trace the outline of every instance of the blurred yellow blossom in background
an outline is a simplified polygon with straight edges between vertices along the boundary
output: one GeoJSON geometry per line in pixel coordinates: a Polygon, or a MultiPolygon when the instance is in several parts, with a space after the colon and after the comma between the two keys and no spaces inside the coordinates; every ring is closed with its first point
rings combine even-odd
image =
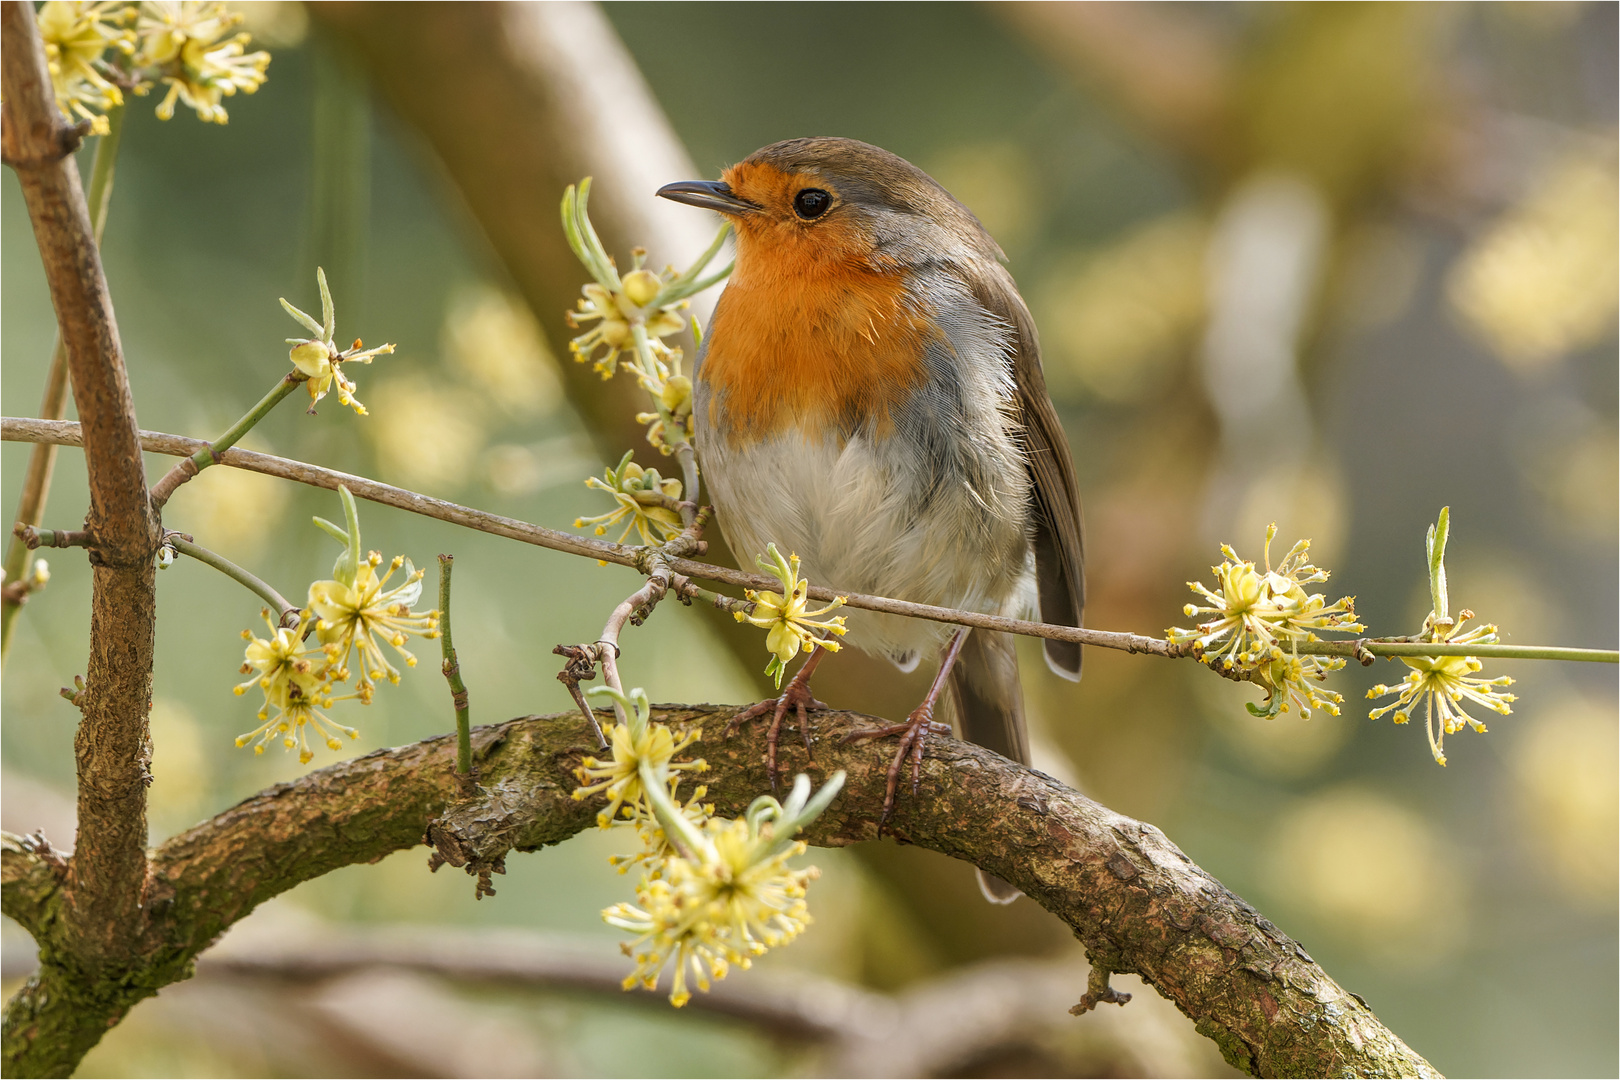
{"type": "Polygon", "coordinates": [[[1402,968],[1424,967],[1447,956],[1466,940],[1468,925],[1467,893],[1460,868],[1431,825],[1416,812],[1378,793],[1348,785],[1302,800],[1283,814],[1266,851],[1266,875],[1273,893],[1312,916],[1325,930],[1374,955],[1380,963],[1402,968]]]}
{"type": "Polygon", "coordinates": [[[1448,279],[1448,297],[1469,327],[1485,339],[1508,366],[1526,374],[1571,351],[1613,336],[1620,286],[1620,254],[1615,239],[1620,220],[1615,146],[1611,144],[1570,154],[1550,167],[1522,203],[1510,210],[1463,255],[1448,279]]]}
{"type": "Polygon", "coordinates": [[[372,394],[374,413],[365,430],[371,435],[386,479],[432,492],[454,490],[469,480],[471,463],[484,446],[485,429],[480,402],[471,394],[418,373],[382,382],[372,394]]]}
{"type": "Polygon", "coordinates": [[[1615,880],[1620,867],[1620,826],[1615,809],[1620,802],[1620,735],[1613,698],[1604,703],[1570,694],[1541,706],[1526,726],[1514,762],[1524,839],[1539,864],[1549,855],[1557,882],[1569,896],[1595,911],[1613,911],[1615,880]]]}
{"type": "Polygon", "coordinates": [[[448,366],[487,393],[494,404],[515,416],[532,417],[551,414],[562,398],[555,362],[545,344],[535,317],[521,300],[488,283],[482,282],[456,290],[442,329],[442,351],[448,366]]]}
{"type": "Polygon", "coordinates": [[[194,536],[197,542],[242,563],[252,563],[265,553],[292,492],[285,482],[260,474],[232,468],[206,469],[191,480],[164,513],[171,526],[194,536]]]}
{"type": "Polygon", "coordinates": [[[1071,383],[1111,404],[1129,403],[1159,391],[1181,353],[1202,329],[1205,306],[1205,250],[1208,228],[1202,220],[1191,214],[1177,213],[1154,220],[1108,248],[1085,255],[1058,274],[1041,297],[1042,331],[1054,383],[1071,383]]]}

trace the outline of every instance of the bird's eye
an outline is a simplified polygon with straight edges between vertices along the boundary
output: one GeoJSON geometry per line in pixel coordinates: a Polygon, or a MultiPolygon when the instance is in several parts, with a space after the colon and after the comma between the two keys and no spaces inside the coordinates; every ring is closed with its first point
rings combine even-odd
{"type": "Polygon", "coordinates": [[[814,188],[806,188],[796,194],[793,201],[795,211],[800,218],[807,220],[815,219],[825,213],[832,205],[832,196],[825,190],[814,188]]]}

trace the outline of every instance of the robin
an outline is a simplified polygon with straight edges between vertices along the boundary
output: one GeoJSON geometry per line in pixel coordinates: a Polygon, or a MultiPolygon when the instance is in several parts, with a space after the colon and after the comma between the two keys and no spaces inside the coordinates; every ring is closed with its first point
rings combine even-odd
{"type": "MultiPolygon", "coordinates": [[[[1065,436],[1044,382],[1035,327],[996,243],[971,212],[921,170],[884,149],[851,139],[823,137],[776,142],[723,171],[723,180],[668,183],[657,195],[721,213],[735,226],[736,263],[698,355],[694,377],[696,446],[724,537],[738,555],[763,552],[768,541],[798,554],[812,579],[842,589],[994,614],[1021,615],[1037,607],[1042,621],[1079,627],[1084,603],[1082,534],[1076,477],[1065,436]]],[[[963,737],[1027,765],[1030,759],[1014,645],[1008,635],[865,611],[850,642],[909,671],[943,648],[939,674],[908,722],[857,737],[898,736],[882,817],[888,819],[908,756],[915,794],[924,743],[930,732],[950,733],[933,715],[948,684],[963,737]]],[[[827,707],[809,694],[809,679],[825,650],[813,650],[781,696],[745,715],[773,714],[772,744],[785,712],[827,707]]],[[[1079,644],[1045,641],[1047,666],[1071,681],[1082,673],[1079,644]]],[[[987,898],[1007,903],[1019,894],[1006,882],[980,873],[987,898]]]]}

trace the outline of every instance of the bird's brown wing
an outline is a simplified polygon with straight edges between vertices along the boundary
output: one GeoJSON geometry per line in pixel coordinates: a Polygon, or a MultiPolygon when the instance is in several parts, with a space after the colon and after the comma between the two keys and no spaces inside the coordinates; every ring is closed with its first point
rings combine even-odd
{"type": "MultiPolygon", "coordinates": [[[[1067,440],[1048,391],[1041,366],[1039,344],[1033,320],[1010,277],[998,263],[991,271],[974,274],[970,286],[981,305],[1011,326],[1015,332],[1013,366],[1027,465],[1033,487],[1035,524],[1034,543],[1041,620],[1053,624],[1081,627],[1085,600],[1083,537],[1077,479],[1067,440]]],[[[1060,675],[1078,680],[1081,670],[1081,647],[1076,643],[1047,640],[1044,644],[1048,665],[1060,675]]]]}

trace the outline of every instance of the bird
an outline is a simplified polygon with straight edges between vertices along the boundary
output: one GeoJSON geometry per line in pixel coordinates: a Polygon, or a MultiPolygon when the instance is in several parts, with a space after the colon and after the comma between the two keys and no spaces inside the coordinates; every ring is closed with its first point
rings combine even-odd
{"type": "MultiPolygon", "coordinates": [[[[1081,510],[1075,466],[1043,373],[1036,327],[999,247],[974,214],[922,170],[882,148],[849,138],[815,137],[773,142],[722,171],[720,180],[666,183],[657,196],[720,213],[735,230],[735,264],[699,347],[693,374],[694,443],[723,537],[740,558],[775,545],[798,554],[806,574],[829,587],[984,613],[1017,616],[1036,611],[1044,622],[1080,627],[1085,597],[1081,510]]],[[[904,724],[864,732],[854,737],[897,737],[879,830],[893,813],[900,776],[909,757],[915,798],[925,740],[952,730],[935,719],[948,685],[963,738],[1027,765],[1031,758],[1016,657],[1009,634],[864,611],[848,641],[909,671],[936,653],[941,666],[924,700],[904,724]]],[[[768,754],[774,772],[776,734],[787,710],[795,710],[807,743],[806,709],[827,708],[809,693],[809,679],[827,650],[816,648],[779,697],[750,709],[742,718],[773,715],[768,754]]],[[[1079,644],[1046,639],[1043,656],[1056,675],[1078,682],[1083,661],[1079,644]]],[[[1004,904],[1021,895],[1011,884],[980,871],[986,898],[1004,904]]]]}

